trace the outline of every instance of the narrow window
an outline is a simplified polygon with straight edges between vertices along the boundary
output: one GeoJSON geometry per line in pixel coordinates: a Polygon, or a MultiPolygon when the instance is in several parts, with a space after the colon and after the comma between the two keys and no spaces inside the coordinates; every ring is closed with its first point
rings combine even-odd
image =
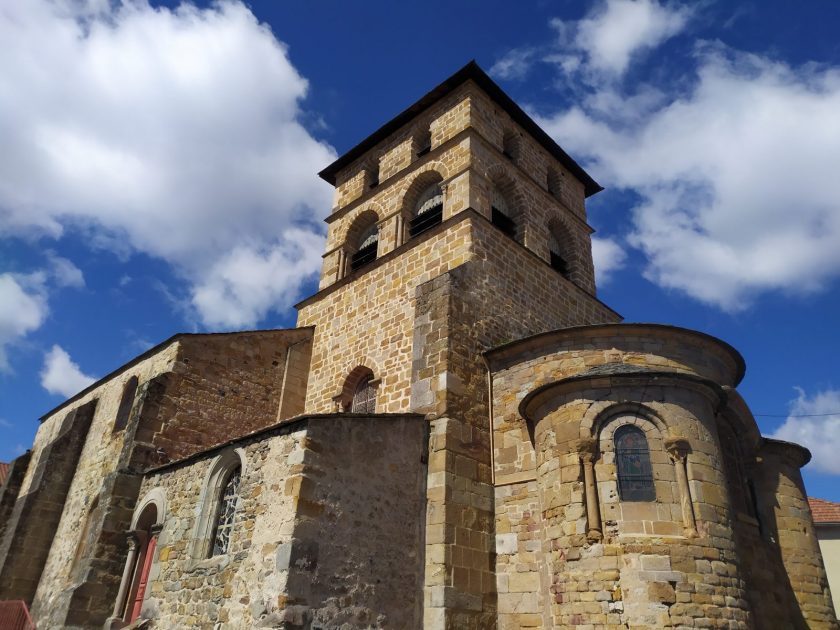
{"type": "Polygon", "coordinates": [[[415,155],[419,158],[430,152],[431,148],[431,133],[429,129],[425,129],[419,133],[415,139],[415,155]]]}
{"type": "Polygon", "coordinates": [[[124,387],[122,396],[114,424],[113,431],[115,432],[123,430],[126,426],[131,409],[133,405],[138,384],[138,377],[132,376],[127,382],[124,387]]]}
{"type": "Polygon", "coordinates": [[[549,236],[549,241],[550,263],[551,267],[560,273],[565,279],[570,279],[570,271],[568,262],[562,253],[563,249],[556,235],[552,232],[549,236]]]}
{"type": "Polygon", "coordinates": [[[375,413],[376,395],[376,388],[372,385],[373,375],[367,375],[359,382],[354,393],[351,406],[351,413],[375,413]]]}
{"type": "Polygon", "coordinates": [[[231,533],[233,527],[239,488],[241,479],[241,468],[237,466],[229,475],[222,488],[215,520],[212,540],[211,557],[227,553],[229,549],[231,533]]]}
{"type": "Polygon", "coordinates": [[[561,200],[562,194],[562,176],[555,168],[548,168],[547,183],[548,192],[557,200],[561,200]]]}
{"type": "Polygon", "coordinates": [[[414,237],[442,222],[443,208],[443,196],[441,188],[438,184],[434,184],[423,191],[416,202],[414,210],[414,215],[409,224],[409,236],[414,237]]]}
{"type": "Polygon", "coordinates": [[[646,438],[642,430],[632,425],[625,425],[617,429],[614,437],[619,493],[621,500],[626,501],[654,501],[656,497],[648,446],[646,438]]]}
{"type": "Polygon", "coordinates": [[[519,159],[519,139],[513,130],[505,130],[503,137],[503,155],[509,159],[515,161],[519,159]]]}
{"type": "Polygon", "coordinates": [[[491,222],[504,233],[511,238],[516,238],[516,223],[511,217],[512,213],[504,196],[498,189],[494,187],[493,194],[491,201],[491,222]]]}
{"type": "Polygon", "coordinates": [[[360,243],[356,253],[351,256],[351,269],[355,270],[371,262],[376,259],[378,250],[378,242],[379,232],[378,225],[374,223],[360,235],[360,243]]]}
{"type": "Polygon", "coordinates": [[[379,160],[376,158],[368,168],[368,188],[372,189],[379,185],[380,181],[380,169],[379,160]]]}

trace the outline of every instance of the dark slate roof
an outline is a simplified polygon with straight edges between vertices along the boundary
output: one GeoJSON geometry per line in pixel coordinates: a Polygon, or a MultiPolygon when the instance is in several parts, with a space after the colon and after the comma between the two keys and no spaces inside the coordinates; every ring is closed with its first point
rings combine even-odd
{"type": "Polygon", "coordinates": [[[335,187],[337,173],[386,138],[465,82],[471,79],[477,84],[547,151],[584,184],[587,197],[604,189],[577,163],[476,64],[475,60],[470,62],[405,110],[336,160],[320,172],[319,176],[335,187]]]}

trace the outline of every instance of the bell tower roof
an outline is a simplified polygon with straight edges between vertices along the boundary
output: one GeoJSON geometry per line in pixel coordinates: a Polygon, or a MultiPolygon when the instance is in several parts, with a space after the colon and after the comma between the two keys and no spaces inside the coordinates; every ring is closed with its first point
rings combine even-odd
{"type": "Polygon", "coordinates": [[[344,168],[389,136],[464,83],[471,80],[475,83],[517,123],[584,185],[585,196],[589,197],[604,189],[576,162],[523,110],[481,69],[474,60],[467,64],[406,109],[341,156],[319,173],[320,177],[332,185],[336,186],[336,175],[344,168]]]}

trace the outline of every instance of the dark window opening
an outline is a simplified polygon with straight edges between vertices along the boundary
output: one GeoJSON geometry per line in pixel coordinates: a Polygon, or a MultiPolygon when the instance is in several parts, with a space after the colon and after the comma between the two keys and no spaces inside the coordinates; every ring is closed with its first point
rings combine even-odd
{"type": "Polygon", "coordinates": [[[564,277],[568,280],[570,276],[569,273],[569,269],[568,262],[560,255],[552,251],[550,254],[550,263],[551,267],[560,273],[564,277]]]}
{"type": "Polygon", "coordinates": [[[519,140],[513,131],[506,131],[503,137],[503,143],[502,152],[504,156],[513,161],[514,161],[518,158],[519,148],[519,140]]]}
{"type": "Polygon", "coordinates": [[[428,230],[442,222],[443,208],[442,202],[428,208],[411,220],[409,224],[409,233],[410,237],[414,237],[428,230]]]}
{"type": "Polygon", "coordinates": [[[374,188],[379,185],[379,178],[378,173],[376,173],[371,175],[371,179],[369,184],[369,188],[374,188]]]}
{"type": "Polygon", "coordinates": [[[655,501],[656,495],[648,445],[643,431],[634,425],[625,425],[616,430],[614,439],[619,493],[621,501],[655,501]]]}
{"type": "Polygon", "coordinates": [[[423,156],[427,154],[431,151],[431,146],[432,145],[428,144],[424,146],[419,148],[416,154],[418,158],[423,156]]]}
{"type": "Polygon", "coordinates": [[[138,384],[138,377],[132,376],[125,385],[115,421],[113,431],[121,431],[126,427],[131,409],[135,399],[136,391],[138,384]]]}
{"type": "Polygon", "coordinates": [[[431,150],[431,131],[428,129],[419,133],[415,138],[415,153],[418,158],[428,154],[431,150]]]}
{"type": "Polygon", "coordinates": [[[376,241],[364,247],[363,247],[351,256],[351,270],[355,270],[375,260],[377,256],[378,241],[377,243],[376,241]]]}
{"type": "Polygon", "coordinates": [[[491,208],[492,215],[491,222],[504,233],[511,238],[515,238],[516,230],[516,224],[513,220],[500,210],[493,205],[491,208]]]}

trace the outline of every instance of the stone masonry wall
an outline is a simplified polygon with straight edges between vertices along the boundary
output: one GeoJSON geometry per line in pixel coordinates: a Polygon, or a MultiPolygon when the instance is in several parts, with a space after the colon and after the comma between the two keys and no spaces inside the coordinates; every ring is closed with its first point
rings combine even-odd
{"type": "Polygon", "coordinates": [[[339,621],[358,627],[416,628],[421,612],[423,519],[426,435],[421,416],[384,416],[332,415],[294,420],[233,445],[243,449],[245,462],[230,551],[226,555],[205,559],[190,558],[203,481],[218,451],[161,470],[144,481],[141,497],[155,487],[164,490],[168,507],[142,615],[154,619],[154,627],[236,628],[247,627],[319,627],[339,621]]]}

